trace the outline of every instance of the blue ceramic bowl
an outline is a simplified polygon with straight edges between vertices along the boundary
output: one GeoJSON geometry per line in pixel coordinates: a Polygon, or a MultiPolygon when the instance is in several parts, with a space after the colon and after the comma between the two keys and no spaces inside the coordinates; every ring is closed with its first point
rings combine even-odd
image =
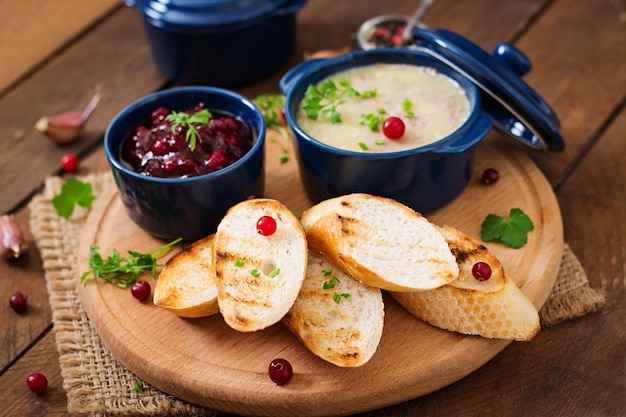
{"type": "Polygon", "coordinates": [[[404,49],[374,49],[352,52],[332,58],[306,61],[295,67],[280,80],[280,88],[286,96],[285,110],[288,123],[294,132],[299,168],[304,187],[310,200],[315,203],[328,198],[350,193],[361,192],[392,198],[422,213],[428,213],[443,206],[455,198],[467,185],[472,175],[476,143],[481,141],[491,128],[491,121],[482,108],[479,90],[470,81],[441,62],[420,51],[404,49]],[[333,74],[355,67],[370,65],[383,62],[431,67],[454,80],[466,91],[471,111],[467,121],[450,135],[426,146],[400,152],[388,153],[373,153],[346,151],[326,145],[310,136],[299,127],[297,120],[298,108],[309,84],[316,84],[333,74]]]}
{"type": "Polygon", "coordinates": [[[223,216],[231,206],[252,196],[261,197],[264,191],[264,160],[265,122],[258,108],[248,99],[235,93],[220,88],[191,86],[166,90],[149,95],[133,103],[124,109],[115,117],[106,130],[104,141],[105,150],[122,201],[130,218],[145,231],[157,237],[170,240],[181,237],[186,241],[193,241],[213,233],[223,216]],[[256,135],[252,148],[240,159],[228,167],[206,175],[181,179],[159,178],[139,174],[120,161],[120,150],[123,142],[135,127],[146,122],[152,112],[161,106],[178,111],[195,107],[199,102],[203,102],[207,108],[224,112],[240,117],[251,125],[256,135]]]}

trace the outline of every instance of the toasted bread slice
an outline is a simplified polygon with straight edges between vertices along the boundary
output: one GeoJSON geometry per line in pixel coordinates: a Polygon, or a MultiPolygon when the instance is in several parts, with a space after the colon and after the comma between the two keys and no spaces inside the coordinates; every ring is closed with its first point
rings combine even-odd
{"type": "Polygon", "coordinates": [[[459,264],[460,273],[458,278],[445,286],[428,291],[411,293],[391,293],[392,297],[413,315],[437,327],[465,334],[481,336],[487,338],[512,339],[522,341],[531,340],[541,328],[537,310],[508,275],[497,258],[483,245],[452,227],[445,226],[440,228],[459,264]],[[476,280],[472,273],[472,266],[479,261],[487,263],[491,268],[491,277],[485,281],[476,280]]]}
{"type": "Polygon", "coordinates": [[[358,367],[368,362],[376,351],[382,335],[384,320],[384,307],[381,289],[367,286],[344,273],[314,249],[310,249],[306,276],[296,301],[282,321],[284,325],[294,333],[311,352],[324,360],[341,367],[358,367]]]}
{"type": "Polygon", "coordinates": [[[213,247],[213,253],[220,310],[227,324],[236,330],[245,332],[257,331],[279,322],[292,306],[300,290],[306,271],[308,253],[306,237],[298,219],[288,208],[274,199],[249,199],[232,207],[227,213],[218,226],[213,247]],[[257,232],[256,224],[260,217],[268,215],[275,219],[277,225],[275,233],[269,236],[263,236],[257,232]]]}
{"type": "Polygon", "coordinates": [[[215,282],[215,271],[212,258],[212,245],[214,236],[210,235],[188,246],[168,260],[158,277],[154,292],[153,300],[154,304],[182,317],[193,318],[203,317],[218,314],[219,310],[217,299],[217,288],[215,282]]]}
{"type": "Polygon", "coordinates": [[[421,215],[408,207],[390,199],[364,194],[350,194],[321,202],[303,213],[301,220],[307,235],[309,245],[319,251],[353,277],[370,286],[392,291],[407,291],[426,290],[442,286],[458,277],[458,266],[444,238],[434,225],[421,215]]]}

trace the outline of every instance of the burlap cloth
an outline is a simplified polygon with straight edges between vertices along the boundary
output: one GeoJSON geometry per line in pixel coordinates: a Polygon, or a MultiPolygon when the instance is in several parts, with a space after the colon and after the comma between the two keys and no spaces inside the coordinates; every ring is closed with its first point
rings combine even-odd
{"type": "MultiPolygon", "coordinates": [[[[59,192],[64,181],[58,177],[51,177],[46,180],[43,190],[33,198],[30,204],[30,227],[43,261],[52,312],[53,323],[64,387],[67,393],[69,414],[78,415],[105,416],[140,415],[177,416],[214,416],[217,412],[189,404],[144,384],[141,389],[136,390],[137,377],[115,360],[91,325],[78,297],[74,268],[75,262],[75,250],[78,246],[82,229],[89,210],[77,207],[69,220],[59,218],[50,201],[59,192]]],[[[562,321],[582,316],[601,307],[605,301],[604,296],[590,287],[585,273],[577,258],[566,243],[559,274],[551,294],[540,313],[543,328],[552,326],[562,321]]],[[[109,172],[79,178],[92,184],[94,195],[98,196],[106,186],[112,185],[112,177],[109,172]]]]}

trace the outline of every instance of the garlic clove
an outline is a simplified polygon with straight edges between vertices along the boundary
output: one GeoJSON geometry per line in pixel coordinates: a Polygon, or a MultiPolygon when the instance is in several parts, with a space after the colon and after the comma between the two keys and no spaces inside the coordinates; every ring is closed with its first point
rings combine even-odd
{"type": "Polygon", "coordinates": [[[24,251],[27,250],[27,245],[24,244],[21,231],[13,215],[2,215],[0,218],[0,234],[2,245],[2,255],[6,258],[19,258],[24,251]]]}
{"type": "Polygon", "coordinates": [[[54,142],[60,144],[64,144],[69,143],[77,139],[82,132],[88,119],[101,99],[101,95],[98,88],[96,92],[90,101],[84,109],[65,112],[51,116],[45,116],[40,118],[35,124],[35,129],[43,133],[54,142]]]}

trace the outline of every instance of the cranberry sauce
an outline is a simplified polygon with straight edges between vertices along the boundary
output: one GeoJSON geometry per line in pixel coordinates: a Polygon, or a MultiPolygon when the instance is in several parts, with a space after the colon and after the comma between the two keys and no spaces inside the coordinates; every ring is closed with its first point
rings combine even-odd
{"type": "MultiPolygon", "coordinates": [[[[186,139],[188,127],[179,125],[172,131],[173,122],[166,120],[171,111],[161,106],[153,112],[146,124],[137,126],[122,145],[121,155],[122,161],[129,165],[135,172],[148,176],[166,178],[183,178],[199,176],[225,168],[241,158],[251,149],[255,135],[250,125],[241,119],[226,113],[212,110],[208,125],[200,123],[192,123],[199,136],[193,151],[186,139]]],[[[200,103],[196,108],[184,111],[190,115],[204,109],[204,104],[200,103]]]]}

